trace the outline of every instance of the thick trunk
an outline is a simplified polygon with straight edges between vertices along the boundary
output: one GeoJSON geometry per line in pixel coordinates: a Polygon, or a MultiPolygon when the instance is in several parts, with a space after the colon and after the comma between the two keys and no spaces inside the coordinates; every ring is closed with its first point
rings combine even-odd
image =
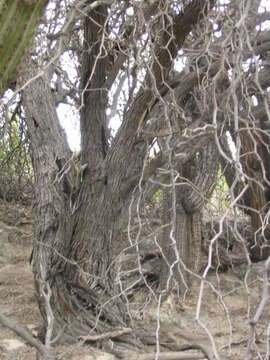
{"type": "MultiPolygon", "coordinates": [[[[85,21],[93,23],[86,26],[86,42],[85,59],[83,64],[81,126],[82,130],[82,162],[88,166],[83,174],[83,181],[79,189],[75,189],[78,169],[74,166],[75,160],[69,149],[64,132],[59,123],[50,87],[50,79],[45,75],[32,82],[23,90],[22,97],[31,143],[33,164],[35,175],[35,240],[33,258],[33,267],[38,301],[47,329],[49,325],[49,315],[46,300],[47,292],[43,289],[49,286],[51,294],[49,303],[53,312],[53,335],[63,332],[61,340],[77,341],[80,335],[86,335],[93,327],[99,332],[103,332],[116,325],[123,324],[123,317],[118,308],[116,300],[112,303],[108,301],[114,293],[112,257],[112,243],[117,247],[117,234],[115,227],[120,205],[118,191],[107,184],[104,161],[107,145],[105,126],[106,93],[100,89],[105,80],[105,66],[103,58],[95,61],[99,49],[98,40],[106,17],[104,9],[100,9],[85,21]],[[89,56],[88,44],[96,44],[92,47],[90,61],[85,61],[89,56]],[[107,321],[97,321],[96,315],[107,321]],[[107,302],[110,311],[103,305],[107,302]]],[[[29,61],[24,68],[28,70],[22,75],[20,81],[22,85],[38,71],[37,66],[29,61]]]]}
{"type": "MultiPolygon", "coordinates": [[[[102,304],[106,302],[113,293],[111,271],[110,267],[112,260],[111,244],[116,241],[116,234],[114,228],[116,217],[113,207],[115,200],[105,186],[104,179],[92,181],[93,176],[87,176],[87,172],[78,198],[73,202],[71,198],[72,192],[72,170],[61,177],[61,166],[69,163],[72,158],[64,135],[59,123],[50,92],[49,81],[45,78],[41,77],[24,89],[23,100],[32,147],[32,156],[35,174],[35,238],[33,264],[37,294],[41,312],[47,325],[48,314],[43,293],[44,284],[49,284],[51,291],[51,298],[50,302],[54,316],[54,334],[60,333],[61,329],[65,329],[62,338],[71,341],[77,341],[79,336],[88,333],[90,328],[97,327],[97,331],[109,330],[110,326],[123,323],[118,309],[108,312],[106,308],[102,309],[102,304]],[[102,322],[96,323],[96,316],[100,310],[101,319],[106,318],[108,322],[106,326],[102,322]],[[99,298],[91,289],[99,290],[99,298]]],[[[114,305],[110,304],[111,310],[114,305]]]]}
{"type": "Polygon", "coordinates": [[[214,189],[218,168],[218,159],[214,157],[216,150],[215,144],[213,139],[209,139],[209,141],[200,152],[197,158],[190,161],[180,171],[181,178],[180,185],[176,183],[174,189],[164,190],[163,217],[163,222],[166,226],[163,232],[162,242],[163,260],[161,268],[160,283],[160,290],[170,290],[174,276],[181,294],[191,285],[193,276],[199,273],[201,266],[202,225],[201,212],[202,207],[205,202],[211,195],[214,189]]]}
{"type": "MultiPolygon", "coordinates": [[[[114,326],[123,325],[126,320],[119,303],[121,296],[114,296],[116,288],[115,257],[120,251],[121,213],[125,216],[123,207],[136,184],[132,184],[131,188],[125,186],[126,180],[135,169],[138,174],[142,171],[144,153],[146,149],[137,132],[140,121],[154,95],[151,90],[140,91],[124,117],[123,123],[113,144],[109,150],[106,135],[106,117],[107,95],[103,88],[107,76],[105,62],[107,56],[103,52],[103,41],[106,30],[106,7],[100,6],[91,12],[85,21],[85,32],[81,82],[81,125],[82,141],[81,160],[83,165],[87,165],[80,188],[74,190],[76,175],[80,169],[76,169],[75,163],[58,120],[54,101],[50,89],[50,79],[43,75],[23,89],[22,97],[30,136],[35,177],[35,187],[36,207],[34,259],[33,264],[38,301],[47,329],[47,337],[50,336],[48,329],[53,328],[53,334],[60,334],[60,340],[77,341],[80,336],[88,334],[90,329],[94,329],[98,332],[104,332],[114,326]]],[[[182,46],[186,36],[197,21],[206,1],[194,1],[185,13],[178,16],[174,31],[179,34],[169,57],[166,48],[157,53],[158,61],[153,66],[153,71],[159,81],[158,88],[163,80],[157,65],[159,60],[167,68],[171,67],[173,57],[177,54],[176,47],[182,46]]],[[[29,71],[21,77],[21,86],[36,73],[34,64],[30,63],[24,65],[29,71]]]]}

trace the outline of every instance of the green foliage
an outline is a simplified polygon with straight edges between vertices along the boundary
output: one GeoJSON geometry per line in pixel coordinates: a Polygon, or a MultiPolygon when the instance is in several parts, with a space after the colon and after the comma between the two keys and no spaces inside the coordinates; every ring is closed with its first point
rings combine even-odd
{"type": "Polygon", "coordinates": [[[222,172],[221,167],[218,172],[217,180],[214,192],[210,200],[210,204],[212,208],[213,206],[215,210],[216,211],[220,213],[225,211],[228,207],[230,203],[230,194],[228,186],[225,178],[222,172]]]}
{"type": "Polygon", "coordinates": [[[0,198],[10,201],[13,200],[26,202],[26,201],[30,200],[32,192],[33,176],[33,171],[29,151],[29,145],[25,133],[25,125],[16,121],[16,115],[15,118],[11,117],[11,119],[7,125],[5,133],[2,137],[0,143],[0,198]]]}
{"type": "Polygon", "coordinates": [[[14,77],[16,70],[24,55],[35,33],[39,21],[48,0],[31,1],[19,0],[0,0],[0,93],[14,77]]]}
{"type": "Polygon", "coordinates": [[[158,192],[157,190],[153,196],[153,201],[154,205],[160,205],[162,201],[162,189],[159,189],[158,192]]]}

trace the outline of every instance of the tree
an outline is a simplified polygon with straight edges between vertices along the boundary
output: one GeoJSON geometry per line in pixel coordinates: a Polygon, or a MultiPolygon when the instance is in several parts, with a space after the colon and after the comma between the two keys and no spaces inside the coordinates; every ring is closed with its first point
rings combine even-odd
{"type": "MultiPolygon", "coordinates": [[[[37,297],[47,330],[46,341],[55,333],[63,340],[76,341],[93,329],[100,334],[117,327],[132,324],[132,316],[127,310],[132,290],[141,284],[147,285],[154,299],[163,299],[176,286],[182,294],[190,287],[192,278],[197,276],[201,268],[202,210],[214,190],[219,167],[222,168],[230,189],[231,201],[229,208],[221,217],[219,230],[211,239],[209,260],[202,279],[204,280],[213,261],[213,246],[221,235],[224,221],[229,211],[243,211],[250,216],[253,229],[252,240],[257,242],[255,248],[243,240],[236,227],[235,237],[242,241],[248,260],[259,260],[258,249],[264,248],[262,258],[267,256],[268,234],[267,205],[269,193],[269,136],[268,132],[269,112],[269,86],[268,65],[269,32],[261,26],[270,14],[257,12],[262,1],[235,1],[225,2],[198,0],[177,2],[173,1],[70,1],[69,6],[60,1],[52,1],[40,26],[35,45],[24,61],[15,82],[20,94],[29,136],[35,180],[35,245],[33,255],[33,265],[37,297]],[[56,109],[58,103],[69,101],[80,110],[81,150],[79,157],[71,152],[64,132],[60,125],[56,109]],[[142,265],[156,255],[161,266],[157,271],[150,269],[160,279],[158,288],[151,287],[142,265]],[[64,58],[68,53],[77,68],[80,82],[78,87],[70,81],[63,67],[64,58]],[[120,112],[121,125],[113,137],[109,130],[110,112],[114,114],[120,112]],[[162,209],[161,226],[156,226],[153,197],[158,192],[162,209]],[[128,274],[134,264],[137,269],[137,280],[130,281],[128,274]],[[151,239],[149,248],[142,239],[151,239]]],[[[136,333],[137,341],[143,341],[143,337],[136,333]]]]}

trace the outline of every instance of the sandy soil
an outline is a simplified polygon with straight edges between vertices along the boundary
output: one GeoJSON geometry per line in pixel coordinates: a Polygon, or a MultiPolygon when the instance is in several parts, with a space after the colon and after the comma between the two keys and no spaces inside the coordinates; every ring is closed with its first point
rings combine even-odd
{"type": "MultiPolygon", "coordinates": [[[[201,307],[200,318],[212,335],[220,355],[228,359],[244,359],[250,330],[248,319],[254,315],[262,295],[262,281],[259,276],[254,274],[249,277],[249,287],[247,292],[243,282],[238,275],[236,271],[229,270],[218,275],[213,271],[207,279],[213,286],[206,285],[203,294],[201,307]]],[[[0,311],[11,319],[26,327],[35,335],[41,323],[41,319],[35,299],[32,272],[28,260],[31,253],[33,238],[33,224],[31,214],[31,209],[22,208],[14,205],[12,209],[0,203],[0,229],[4,229],[8,234],[8,263],[0,267],[0,311]]],[[[176,297],[172,297],[161,306],[160,313],[161,323],[171,321],[172,325],[178,327],[184,332],[192,333],[194,337],[205,337],[207,342],[211,346],[205,333],[195,320],[200,284],[196,283],[191,293],[189,292],[184,303],[180,307],[176,297]]],[[[0,359],[6,360],[17,359],[31,360],[36,358],[36,350],[25,344],[23,340],[7,329],[0,325],[0,359]]],[[[270,307],[266,305],[262,317],[256,327],[256,338],[252,359],[266,359],[265,355],[267,351],[267,328],[270,318],[270,307]]],[[[157,321],[157,309],[156,304],[150,303],[145,309],[142,316],[145,323],[157,321]]],[[[64,348],[62,359],[73,359],[74,347],[70,349],[64,348]]],[[[79,351],[76,347],[76,359],[83,359],[85,352],[80,355],[79,351]]]]}

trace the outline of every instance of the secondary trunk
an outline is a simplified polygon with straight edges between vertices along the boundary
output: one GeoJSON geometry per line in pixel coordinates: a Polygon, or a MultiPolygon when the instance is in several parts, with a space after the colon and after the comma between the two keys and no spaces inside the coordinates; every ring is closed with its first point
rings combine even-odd
{"type": "Polygon", "coordinates": [[[218,167],[218,159],[214,157],[216,150],[214,139],[209,139],[208,143],[204,145],[200,152],[180,170],[180,177],[179,182],[172,184],[172,189],[164,191],[163,206],[163,225],[165,225],[162,240],[163,260],[161,268],[160,283],[160,290],[170,290],[174,279],[178,287],[178,291],[183,294],[191,284],[193,279],[199,272],[201,267],[202,225],[202,207],[205,202],[211,195],[214,189],[216,182],[218,167]]]}

